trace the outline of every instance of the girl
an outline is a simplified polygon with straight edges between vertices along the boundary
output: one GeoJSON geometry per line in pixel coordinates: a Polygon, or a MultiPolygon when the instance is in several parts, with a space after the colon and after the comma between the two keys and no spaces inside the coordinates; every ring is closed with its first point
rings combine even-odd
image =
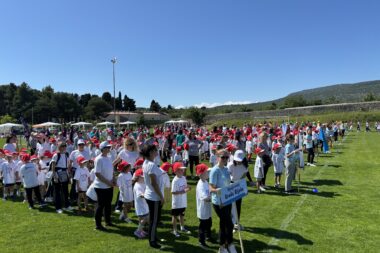
{"type": "Polygon", "coordinates": [[[282,147],[280,143],[276,143],[273,147],[273,152],[272,159],[274,167],[275,179],[275,188],[279,188],[280,186],[281,177],[284,166],[284,157],[281,152],[282,147]]]}
{"type": "Polygon", "coordinates": [[[85,203],[84,204],[84,208],[83,212],[88,210],[88,200],[86,194],[86,192],[89,186],[90,182],[90,174],[87,168],[86,167],[88,160],[86,160],[86,158],[82,156],[77,156],[79,157],[75,160],[79,166],[75,171],[74,180],[75,178],[76,186],[76,190],[78,194],[77,200],[78,210],[80,213],[81,209],[81,202],[85,203]]]}
{"type": "Polygon", "coordinates": [[[148,223],[149,219],[149,209],[146,201],[144,197],[144,194],[146,186],[144,181],[143,172],[142,168],[140,168],[135,171],[134,176],[137,180],[133,188],[134,197],[135,211],[139,219],[139,224],[137,230],[133,234],[139,238],[143,238],[145,237],[149,234],[143,230],[144,226],[148,223]]]}
{"type": "Polygon", "coordinates": [[[267,190],[263,187],[262,182],[262,181],[264,177],[264,164],[262,158],[264,156],[265,152],[265,150],[264,150],[259,147],[255,149],[255,154],[257,155],[254,168],[254,175],[256,179],[257,192],[259,195],[262,191],[264,192],[267,190]]]}
{"type": "Polygon", "coordinates": [[[117,179],[117,186],[119,187],[120,195],[120,199],[123,203],[123,211],[120,215],[119,219],[128,223],[132,223],[132,220],[128,218],[128,213],[132,207],[133,198],[132,179],[132,175],[130,171],[131,169],[131,165],[125,161],[122,161],[117,167],[120,173],[117,179]]]}
{"type": "Polygon", "coordinates": [[[14,194],[13,190],[15,183],[15,171],[14,164],[12,158],[12,153],[11,153],[7,150],[4,151],[6,157],[6,161],[2,163],[1,170],[1,176],[3,179],[4,190],[3,193],[3,200],[7,200],[8,196],[13,199],[14,199],[14,194]]]}
{"type": "Polygon", "coordinates": [[[181,150],[182,152],[182,148],[181,146],[177,146],[175,149],[175,154],[174,152],[171,160],[172,164],[176,162],[182,162],[183,160],[181,150]]]}

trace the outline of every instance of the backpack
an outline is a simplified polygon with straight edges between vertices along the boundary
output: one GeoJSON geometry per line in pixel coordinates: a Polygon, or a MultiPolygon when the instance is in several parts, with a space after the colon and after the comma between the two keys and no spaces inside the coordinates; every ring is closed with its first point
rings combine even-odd
{"type": "MultiPolygon", "coordinates": [[[[67,171],[67,159],[69,156],[68,152],[65,153],[66,159],[66,168],[61,168],[63,169],[56,170],[56,172],[58,176],[58,180],[60,183],[67,182],[68,182],[69,178],[67,171]]],[[[57,153],[57,158],[56,165],[57,165],[61,157],[61,153],[57,153]]],[[[49,165],[49,171],[53,170],[52,169],[52,160],[49,165]]]]}

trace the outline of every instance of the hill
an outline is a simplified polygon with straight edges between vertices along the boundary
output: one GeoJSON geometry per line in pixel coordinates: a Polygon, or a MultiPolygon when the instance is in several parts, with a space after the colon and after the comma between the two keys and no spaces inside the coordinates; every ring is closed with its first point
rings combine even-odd
{"type": "Polygon", "coordinates": [[[207,109],[208,114],[239,112],[244,112],[266,110],[270,110],[301,106],[314,105],[328,104],[352,102],[372,101],[380,99],[380,80],[376,80],[374,81],[370,81],[348,84],[338,84],[295,92],[290,94],[285,97],[270,101],[241,105],[226,105],[207,109]]]}

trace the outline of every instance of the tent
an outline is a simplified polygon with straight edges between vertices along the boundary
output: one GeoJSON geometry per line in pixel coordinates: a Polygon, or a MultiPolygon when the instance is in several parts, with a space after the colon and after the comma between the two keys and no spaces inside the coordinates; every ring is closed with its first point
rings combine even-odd
{"type": "Polygon", "coordinates": [[[73,126],[92,126],[92,123],[84,122],[79,122],[71,124],[73,126]]]}
{"type": "Polygon", "coordinates": [[[133,125],[138,123],[130,121],[127,121],[119,123],[121,125],[133,125]]]}
{"type": "Polygon", "coordinates": [[[50,127],[57,126],[61,126],[61,124],[52,122],[44,122],[46,123],[36,124],[38,125],[33,125],[33,128],[39,128],[50,127]]]}
{"type": "Polygon", "coordinates": [[[20,128],[24,128],[24,126],[20,124],[8,123],[4,123],[6,124],[1,124],[0,127],[0,133],[9,133],[13,130],[11,129],[20,128]]]}
{"type": "Polygon", "coordinates": [[[115,125],[114,123],[110,122],[105,121],[107,122],[102,122],[97,124],[98,126],[102,126],[115,125]]]}

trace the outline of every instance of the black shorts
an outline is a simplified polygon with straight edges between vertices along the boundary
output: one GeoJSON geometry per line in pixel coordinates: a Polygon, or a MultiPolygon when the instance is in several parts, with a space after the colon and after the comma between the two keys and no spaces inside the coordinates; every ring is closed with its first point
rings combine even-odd
{"type": "Polygon", "coordinates": [[[171,215],[174,216],[184,216],[185,214],[185,212],[186,208],[180,208],[178,209],[172,209],[171,211],[171,215]]]}
{"type": "Polygon", "coordinates": [[[11,187],[15,185],[15,183],[11,183],[13,184],[4,184],[4,187],[11,187]]]}
{"type": "Polygon", "coordinates": [[[86,193],[86,191],[79,191],[76,193],[86,193]]]}
{"type": "Polygon", "coordinates": [[[21,182],[16,182],[16,185],[19,186],[23,183],[21,182]]]}

